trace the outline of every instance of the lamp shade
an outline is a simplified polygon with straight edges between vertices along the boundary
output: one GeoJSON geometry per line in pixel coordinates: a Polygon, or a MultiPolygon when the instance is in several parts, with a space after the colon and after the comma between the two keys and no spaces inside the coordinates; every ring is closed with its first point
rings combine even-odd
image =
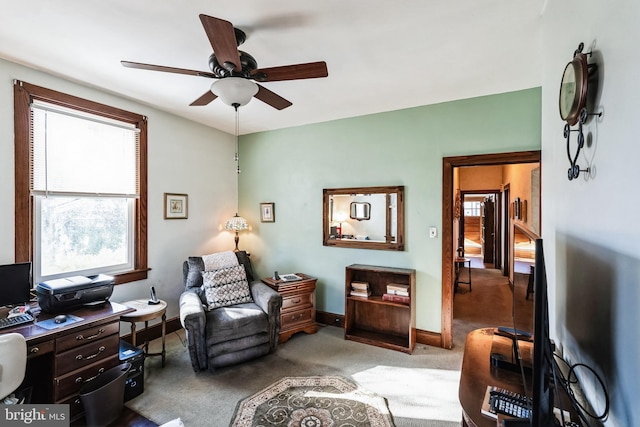
{"type": "Polygon", "coordinates": [[[214,82],[211,87],[211,92],[217,96],[226,104],[232,106],[236,105],[241,106],[246,105],[258,91],[258,87],[257,84],[250,80],[239,77],[226,77],[214,82]]]}
{"type": "Polygon", "coordinates": [[[245,218],[240,216],[236,213],[235,215],[227,220],[225,224],[224,229],[230,231],[240,231],[248,229],[248,223],[245,218]]]}

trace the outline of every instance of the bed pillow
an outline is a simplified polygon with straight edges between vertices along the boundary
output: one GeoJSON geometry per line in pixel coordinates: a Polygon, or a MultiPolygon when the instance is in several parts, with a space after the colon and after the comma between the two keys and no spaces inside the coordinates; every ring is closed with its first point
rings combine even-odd
{"type": "Polygon", "coordinates": [[[207,303],[208,309],[212,309],[229,306],[242,303],[253,302],[250,291],[244,267],[241,265],[212,271],[206,271],[202,272],[204,293],[207,303]]]}

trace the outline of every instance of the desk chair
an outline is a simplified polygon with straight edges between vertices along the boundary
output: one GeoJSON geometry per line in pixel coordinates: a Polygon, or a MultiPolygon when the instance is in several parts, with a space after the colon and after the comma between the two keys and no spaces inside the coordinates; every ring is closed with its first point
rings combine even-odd
{"type": "Polygon", "coordinates": [[[16,390],[23,381],[26,369],[27,355],[27,348],[25,339],[23,335],[16,333],[0,334],[0,399],[4,399],[16,390]]]}

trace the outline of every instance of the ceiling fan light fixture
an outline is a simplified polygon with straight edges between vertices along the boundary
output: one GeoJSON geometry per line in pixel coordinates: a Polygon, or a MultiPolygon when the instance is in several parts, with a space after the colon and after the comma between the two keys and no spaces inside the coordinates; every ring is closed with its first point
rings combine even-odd
{"type": "Polygon", "coordinates": [[[215,81],[211,86],[211,92],[220,98],[221,101],[228,105],[233,106],[236,104],[240,106],[246,105],[258,91],[258,85],[252,81],[241,77],[228,77],[215,81]]]}

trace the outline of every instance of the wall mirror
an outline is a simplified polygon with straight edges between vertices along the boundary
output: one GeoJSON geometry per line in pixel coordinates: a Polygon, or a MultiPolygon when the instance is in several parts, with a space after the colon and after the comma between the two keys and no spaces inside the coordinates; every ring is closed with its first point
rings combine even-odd
{"type": "Polygon", "coordinates": [[[404,251],[404,186],[381,186],[373,187],[323,189],[323,245],[328,246],[404,251]]]}

